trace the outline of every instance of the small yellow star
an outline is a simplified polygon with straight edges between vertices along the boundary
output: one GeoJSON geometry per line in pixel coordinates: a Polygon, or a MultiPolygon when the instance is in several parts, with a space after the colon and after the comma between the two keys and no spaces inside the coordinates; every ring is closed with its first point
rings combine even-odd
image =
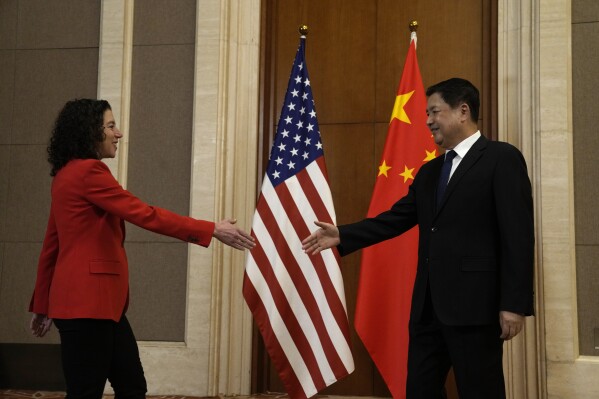
{"type": "Polygon", "coordinates": [[[394,117],[401,121],[406,123],[411,124],[411,122],[404,109],[404,107],[407,103],[414,92],[414,91],[408,92],[410,93],[403,94],[396,96],[396,98],[391,117],[390,122],[391,123],[394,117]]]}
{"type": "Polygon", "coordinates": [[[404,183],[409,179],[414,179],[413,175],[412,174],[414,170],[414,168],[410,169],[409,170],[406,164],[404,172],[399,174],[399,175],[404,177],[404,183]]]}
{"type": "Polygon", "coordinates": [[[435,158],[436,156],[436,149],[431,152],[430,152],[427,150],[425,150],[426,154],[426,158],[422,161],[425,162],[427,162],[435,158]]]}
{"type": "Polygon", "coordinates": [[[377,176],[383,175],[388,178],[387,171],[392,168],[391,167],[386,165],[385,160],[384,160],[382,164],[382,165],[379,166],[379,172],[377,176]]]}

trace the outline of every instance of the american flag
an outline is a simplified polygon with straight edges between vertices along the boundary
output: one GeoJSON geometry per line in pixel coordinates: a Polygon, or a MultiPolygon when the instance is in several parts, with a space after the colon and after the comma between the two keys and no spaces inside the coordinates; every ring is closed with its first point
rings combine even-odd
{"type": "Polygon", "coordinates": [[[314,220],[335,223],[336,218],[324,160],[324,156],[309,77],[305,62],[305,37],[302,36],[298,47],[267,168],[252,225],[252,234],[256,240],[256,247],[250,251],[246,264],[243,289],[244,296],[253,314],[271,359],[291,398],[309,398],[355,369],[351,352],[344,288],[336,249],[326,250],[315,256],[305,254],[302,250],[301,240],[309,235],[315,229],[314,220]]]}

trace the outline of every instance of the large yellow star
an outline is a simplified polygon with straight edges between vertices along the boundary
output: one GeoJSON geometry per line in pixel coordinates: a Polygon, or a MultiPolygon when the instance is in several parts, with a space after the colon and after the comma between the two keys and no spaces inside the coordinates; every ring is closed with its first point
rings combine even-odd
{"type": "Polygon", "coordinates": [[[404,109],[404,107],[407,103],[414,92],[415,91],[411,91],[411,92],[404,94],[397,95],[391,116],[390,123],[391,123],[394,117],[401,121],[406,123],[411,124],[410,120],[404,109]]]}
{"type": "Polygon", "coordinates": [[[412,174],[415,168],[409,169],[408,169],[407,165],[406,165],[403,173],[400,173],[399,175],[404,177],[404,183],[409,179],[414,179],[413,175],[412,174]]]}
{"type": "Polygon", "coordinates": [[[430,152],[427,150],[425,150],[426,154],[426,156],[423,162],[427,162],[435,158],[436,156],[436,149],[431,152],[430,152]]]}
{"type": "Polygon", "coordinates": [[[388,178],[387,171],[392,168],[391,167],[386,165],[385,159],[382,164],[382,165],[379,166],[379,172],[377,176],[383,175],[388,178]]]}

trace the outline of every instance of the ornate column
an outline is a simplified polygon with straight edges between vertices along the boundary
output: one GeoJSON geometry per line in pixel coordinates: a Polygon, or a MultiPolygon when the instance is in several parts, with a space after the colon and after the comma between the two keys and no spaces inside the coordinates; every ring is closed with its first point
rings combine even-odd
{"type": "Polygon", "coordinates": [[[498,131],[500,140],[510,142],[520,149],[526,159],[532,184],[535,203],[535,213],[537,252],[535,270],[536,316],[527,318],[525,330],[516,338],[505,345],[504,365],[508,398],[546,398],[544,325],[543,302],[543,284],[541,244],[540,180],[540,161],[539,144],[540,140],[539,65],[539,16],[540,0],[517,2],[506,0],[499,0],[498,5],[498,131]]]}
{"type": "MultiPolygon", "coordinates": [[[[242,228],[249,232],[255,207],[257,179],[258,129],[258,117],[260,10],[260,0],[198,1],[198,7],[196,49],[196,78],[194,122],[194,152],[193,181],[192,204],[207,206],[203,190],[214,192],[213,212],[216,220],[234,216],[242,228]],[[213,187],[202,187],[206,181],[213,182],[213,187]]],[[[210,302],[209,348],[207,395],[222,395],[249,394],[251,381],[252,317],[241,294],[246,253],[220,245],[213,249],[211,291],[203,293],[210,302]]],[[[190,266],[194,264],[194,258],[200,254],[190,253],[190,266]]]]}

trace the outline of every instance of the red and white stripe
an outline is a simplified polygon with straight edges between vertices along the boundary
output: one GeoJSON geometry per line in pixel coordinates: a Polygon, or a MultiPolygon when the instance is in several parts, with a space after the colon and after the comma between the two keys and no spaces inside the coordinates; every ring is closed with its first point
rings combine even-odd
{"type": "Polygon", "coordinates": [[[333,248],[315,256],[306,255],[302,249],[301,240],[309,235],[316,227],[313,221],[318,220],[334,223],[336,219],[324,164],[324,158],[320,157],[294,176],[274,188],[269,178],[265,178],[253,221],[252,229],[257,245],[249,254],[246,265],[244,284],[244,296],[252,312],[264,339],[265,345],[291,398],[308,398],[353,371],[354,365],[350,347],[349,330],[342,277],[339,265],[339,255],[333,248]]]}

